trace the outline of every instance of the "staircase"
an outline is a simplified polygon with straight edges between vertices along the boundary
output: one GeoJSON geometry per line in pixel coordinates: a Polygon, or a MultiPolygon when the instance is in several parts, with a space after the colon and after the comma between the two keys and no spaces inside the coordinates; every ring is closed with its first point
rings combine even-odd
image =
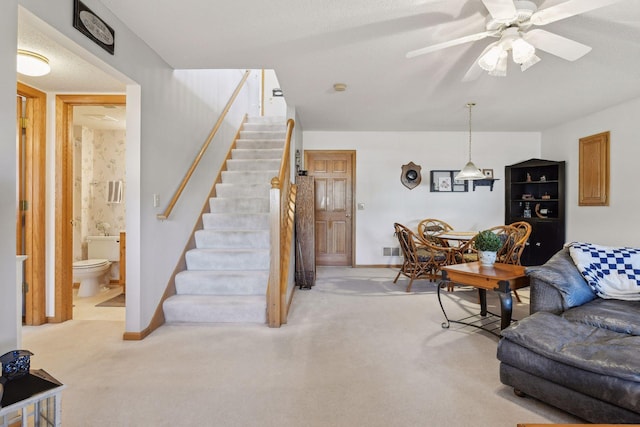
{"type": "Polygon", "coordinates": [[[162,306],[166,323],[266,322],[266,295],[270,262],[269,195],[271,179],[278,174],[286,136],[285,118],[263,117],[248,118],[222,174],[222,182],[216,185],[216,196],[210,199],[210,212],[202,215],[203,228],[195,233],[196,248],[186,252],[187,269],[177,274],[175,280],[176,294],[166,299],[162,306]]]}

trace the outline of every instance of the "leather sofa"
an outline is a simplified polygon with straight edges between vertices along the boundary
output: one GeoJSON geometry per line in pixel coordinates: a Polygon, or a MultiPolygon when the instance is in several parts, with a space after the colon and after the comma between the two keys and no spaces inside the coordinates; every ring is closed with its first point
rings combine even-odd
{"type": "Polygon", "coordinates": [[[497,353],[500,364],[500,378],[502,383],[513,387],[517,395],[533,397],[593,423],[640,423],[640,302],[598,298],[575,266],[568,249],[564,248],[543,265],[527,268],[531,290],[531,315],[503,330],[497,353]]]}

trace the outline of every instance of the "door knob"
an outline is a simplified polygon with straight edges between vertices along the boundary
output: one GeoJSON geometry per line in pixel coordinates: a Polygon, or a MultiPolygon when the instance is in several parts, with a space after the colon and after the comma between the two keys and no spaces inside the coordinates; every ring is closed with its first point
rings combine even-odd
{"type": "Polygon", "coordinates": [[[346,214],[346,216],[345,214],[346,218],[350,218],[351,216],[351,214],[346,214]]]}

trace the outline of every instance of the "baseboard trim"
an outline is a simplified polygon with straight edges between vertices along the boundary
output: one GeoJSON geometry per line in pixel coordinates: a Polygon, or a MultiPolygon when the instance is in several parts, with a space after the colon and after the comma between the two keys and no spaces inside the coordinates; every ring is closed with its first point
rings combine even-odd
{"type": "Polygon", "coordinates": [[[402,264],[394,265],[385,265],[377,264],[373,264],[371,265],[354,265],[353,268],[399,268],[403,265],[402,264]]]}
{"type": "Polygon", "coordinates": [[[142,340],[146,337],[151,334],[151,332],[150,328],[146,328],[142,331],[138,332],[125,332],[123,335],[123,340],[137,341],[142,340]]]}

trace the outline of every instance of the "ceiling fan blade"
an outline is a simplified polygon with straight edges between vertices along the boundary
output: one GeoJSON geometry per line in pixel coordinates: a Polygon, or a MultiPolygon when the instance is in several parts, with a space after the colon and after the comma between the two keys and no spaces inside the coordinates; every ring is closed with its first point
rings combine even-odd
{"type": "Polygon", "coordinates": [[[494,19],[501,22],[508,22],[516,17],[517,13],[513,0],[482,0],[482,1],[486,8],[494,19]]]}
{"type": "Polygon", "coordinates": [[[473,81],[477,79],[482,75],[484,71],[478,64],[478,60],[476,60],[466,73],[462,80],[462,82],[466,82],[473,81]]]}
{"type": "Polygon", "coordinates": [[[536,48],[544,51],[569,61],[574,61],[580,58],[589,52],[593,48],[575,41],[541,29],[534,29],[524,34],[523,38],[530,43],[536,48]]]}
{"type": "Polygon", "coordinates": [[[458,45],[474,41],[480,40],[492,35],[496,34],[496,31],[487,31],[478,33],[466,36],[423,48],[411,51],[406,54],[406,58],[411,58],[433,52],[439,50],[458,45]]]}
{"type": "Polygon", "coordinates": [[[564,19],[623,1],[624,0],[567,0],[567,1],[545,9],[539,10],[532,15],[530,21],[535,25],[544,25],[564,19]]]}

